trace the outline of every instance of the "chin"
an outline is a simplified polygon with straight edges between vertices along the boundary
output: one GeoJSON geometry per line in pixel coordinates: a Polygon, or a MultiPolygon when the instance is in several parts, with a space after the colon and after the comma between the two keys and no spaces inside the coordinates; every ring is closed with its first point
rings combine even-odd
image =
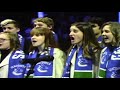
{"type": "Polygon", "coordinates": [[[71,41],[71,44],[77,44],[77,42],[73,41],[71,41]]]}
{"type": "Polygon", "coordinates": [[[0,50],[7,50],[4,48],[0,48],[0,50]]]}
{"type": "Polygon", "coordinates": [[[76,44],[73,42],[71,42],[71,44],[76,44]]]}
{"type": "Polygon", "coordinates": [[[108,44],[112,43],[107,41],[104,43],[108,44]]]}
{"type": "Polygon", "coordinates": [[[37,47],[39,45],[34,45],[32,46],[37,47]]]}

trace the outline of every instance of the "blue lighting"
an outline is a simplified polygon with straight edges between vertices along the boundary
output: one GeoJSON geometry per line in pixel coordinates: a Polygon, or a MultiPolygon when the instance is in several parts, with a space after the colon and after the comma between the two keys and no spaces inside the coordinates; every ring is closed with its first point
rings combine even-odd
{"type": "Polygon", "coordinates": [[[120,12],[118,12],[118,19],[119,21],[118,22],[120,23],[120,12]]]}
{"type": "Polygon", "coordinates": [[[38,12],[38,18],[44,17],[44,12],[38,12]]]}

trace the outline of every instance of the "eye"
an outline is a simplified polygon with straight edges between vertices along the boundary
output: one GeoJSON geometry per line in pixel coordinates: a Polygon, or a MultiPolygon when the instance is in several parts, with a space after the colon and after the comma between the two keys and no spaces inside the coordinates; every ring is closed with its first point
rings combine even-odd
{"type": "Polygon", "coordinates": [[[42,36],[45,34],[42,33],[38,35],[42,36]]]}
{"type": "Polygon", "coordinates": [[[2,29],[5,30],[7,28],[3,27],[2,29]]]}
{"type": "Polygon", "coordinates": [[[77,30],[73,30],[74,33],[77,33],[79,31],[77,30]]]}
{"type": "Polygon", "coordinates": [[[3,42],[9,40],[9,39],[0,38],[0,41],[3,42]]]}
{"type": "Polygon", "coordinates": [[[106,33],[109,33],[111,31],[105,30],[106,33]]]}
{"type": "Polygon", "coordinates": [[[33,26],[34,27],[36,27],[35,23],[33,26]]]}
{"type": "Polygon", "coordinates": [[[10,27],[8,27],[8,29],[13,29],[10,27]]]}

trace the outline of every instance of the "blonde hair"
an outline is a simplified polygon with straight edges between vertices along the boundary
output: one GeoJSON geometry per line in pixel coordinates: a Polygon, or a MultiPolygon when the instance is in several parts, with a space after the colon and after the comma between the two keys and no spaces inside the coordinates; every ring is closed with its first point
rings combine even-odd
{"type": "Polygon", "coordinates": [[[0,26],[3,27],[8,24],[14,24],[15,26],[15,27],[19,28],[20,27],[18,23],[14,20],[10,19],[6,19],[2,21],[1,20],[0,26]]]}

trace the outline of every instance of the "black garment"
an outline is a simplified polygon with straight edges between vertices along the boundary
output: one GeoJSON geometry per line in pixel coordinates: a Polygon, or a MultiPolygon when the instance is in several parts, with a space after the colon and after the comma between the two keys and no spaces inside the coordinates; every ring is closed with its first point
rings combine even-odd
{"type": "Polygon", "coordinates": [[[8,54],[9,54],[11,50],[10,49],[8,50],[0,50],[1,54],[0,64],[4,59],[8,54]]]}
{"type": "Polygon", "coordinates": [[[29,54],[29,50],[32,43],[31,42],[31,37],[27,37],[25,38],[24,49],[23,50],[26,55],[28,55],[29,54]]]}

